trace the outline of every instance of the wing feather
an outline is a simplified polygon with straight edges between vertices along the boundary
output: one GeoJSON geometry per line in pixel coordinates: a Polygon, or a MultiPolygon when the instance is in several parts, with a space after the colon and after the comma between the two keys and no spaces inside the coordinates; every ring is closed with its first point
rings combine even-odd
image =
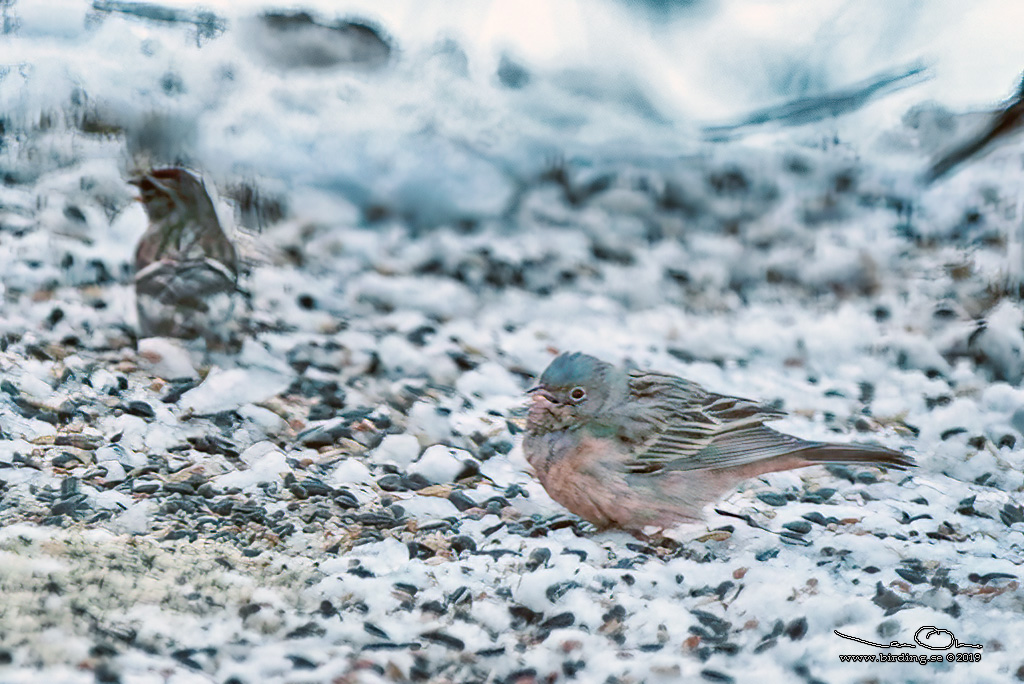
{"type": "Polygon", "coordinates": [[[643,423],[643,428],[635,431],[635,457],[624,465],[631,473],[643,473],[728,468],[787,454],[816,444],[798,438],[785,435],[762,425],[767,421],[778,419],[786,414],[776,407],[738,397],[709,393],[699,385],[675,376],[648,372],[634,372],[629,380],[632,397],[638,407],[634,420],[643,423]]]}

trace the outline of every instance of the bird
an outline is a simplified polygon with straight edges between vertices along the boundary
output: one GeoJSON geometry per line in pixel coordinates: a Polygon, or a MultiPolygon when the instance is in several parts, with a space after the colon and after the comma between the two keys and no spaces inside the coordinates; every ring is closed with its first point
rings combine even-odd
{"type": "Polygon", "coordinates": [[[136,247],[134,280],[140,332],[140,337],[173,337],[188,340],[204,339],[208,350],[228,348],[235,332],[235,315],[240,293],[238,286],[238,261],[235,249],[221,227],[212,201],[203,183],[193,174],[185,169],[174,167],[150,170],[128,181],[137,186],[150,223],[136,247]]]}
{"type": "Polygon", "coordinates": [[[1024,80],[1023,78],[1013,98],[1000,109],[991,113],[985,125],[971,137],[957,145],[934,161],[924,173],[923,178],[926,185],[937,181],[967,161],[978,158],[1006,141],[1010,136],[1024,130],[1024,80]]]}
{"type": "Polygon", "coordinates": [[[709,392],[696,383],[674,375],[650,371],[622,369],[587,354],[576,352],[559,354],[540,375],[537,385],[527,391],[531,396],[523,445],[523,453],[551,498],[599,529],[618,528],[642,534],[648,528],[668,529],[682,522],[700,522],[704,505],[716,501],[743,480],[771,472],[827,463],[856,463],[904,470],[917,464],[911,456],[881,446],[810,441],[778,432],[763,424],[786,415],[778,408],[746,399],[709,392]]]}

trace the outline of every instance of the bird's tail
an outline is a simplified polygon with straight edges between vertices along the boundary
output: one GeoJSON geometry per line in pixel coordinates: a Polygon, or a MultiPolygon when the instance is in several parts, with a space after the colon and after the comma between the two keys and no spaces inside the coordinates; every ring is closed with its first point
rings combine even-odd
{"type": "Polygon", "coordinates": [[[916,462],[912,457],[897,451],[876,445],[815,443],[795,453],[810,464],[847,463],[882,466],[902,470],[917,466],[916,462]]]}

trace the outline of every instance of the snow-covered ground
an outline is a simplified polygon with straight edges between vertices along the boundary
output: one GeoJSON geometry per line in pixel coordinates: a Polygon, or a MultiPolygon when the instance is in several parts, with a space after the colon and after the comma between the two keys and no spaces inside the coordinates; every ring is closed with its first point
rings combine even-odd
{"type": "Polygon", "coordinates": [[[153,4],[100,0],[0,0],[0,682],[341,682],[1006,681],[1024,677],[1016,636],[1024,625],[1019,585],[1024,554],[1024,308],[1020,303],[1024,143],[1019,135],[929,186],[919,180],[934,158],[974,132],[1015,91],[1024,59],[1018,2],[560,2],[311,2],[300,8],[246,2],[153,4]],[[775,427],[806,438],[877,442],[912,453],[921,466],[909,474],[862,468],[814,468],[751,480],[718,504],[704,525],[652,540],[590,529],[549,499],[522,459],[523,391],[556,353],[567,349],[686,376],[716,391],[780,402],[791,414],[775,427]],[[252,333],[239,354],[197,358],[172,340],[137,340],[130,258],[147,220],[128,177],[142,167],[175,163],[201,174],[244,261],[252,333]],[[879,644],[908,643],[927,624],[984,648],[939,650],[943,663],[841,663],[840,654],[921,654],[927,649],[881,649],[836,636],[835,631],[879,644]],[[946,662],[954,653],[980,655],[980,662],[946,662]]]}

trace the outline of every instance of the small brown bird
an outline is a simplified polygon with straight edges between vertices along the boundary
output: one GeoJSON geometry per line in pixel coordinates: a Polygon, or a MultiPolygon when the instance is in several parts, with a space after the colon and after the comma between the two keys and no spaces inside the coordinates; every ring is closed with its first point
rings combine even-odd
{"type": "Polygon", "coordinates": [[[135,281],[140,337],[161,336],[206,340],[208,350],[222,348],[235,332],[234,315],[239,296],[237,259],[235,249],[221,228],[214,206],[204,186],[194,175],[180,168],[165,168],[151,171],[129,181],[139,188],[150,223],[137,246],[135,261],[135,281]]]}
{"type": "Polygon", "coordinates": [[[647,527],[669,527],[684,520],[699,520],[703,506],[716,500],[743,480],[771,472],[827,463],[857,463],[903,469],[916,465],[910,456],[879,446],[814,442],[779,433],[763,424],[785,415],[777,409],[745,399],[712,393],[681,377],[654,372],[622,370],[596,358],[579,353],[563,354],[554,359],[534,386],[523,447],[526,456],[549,495],[572,512],[598,526],[640,531],[647,527]]]}

